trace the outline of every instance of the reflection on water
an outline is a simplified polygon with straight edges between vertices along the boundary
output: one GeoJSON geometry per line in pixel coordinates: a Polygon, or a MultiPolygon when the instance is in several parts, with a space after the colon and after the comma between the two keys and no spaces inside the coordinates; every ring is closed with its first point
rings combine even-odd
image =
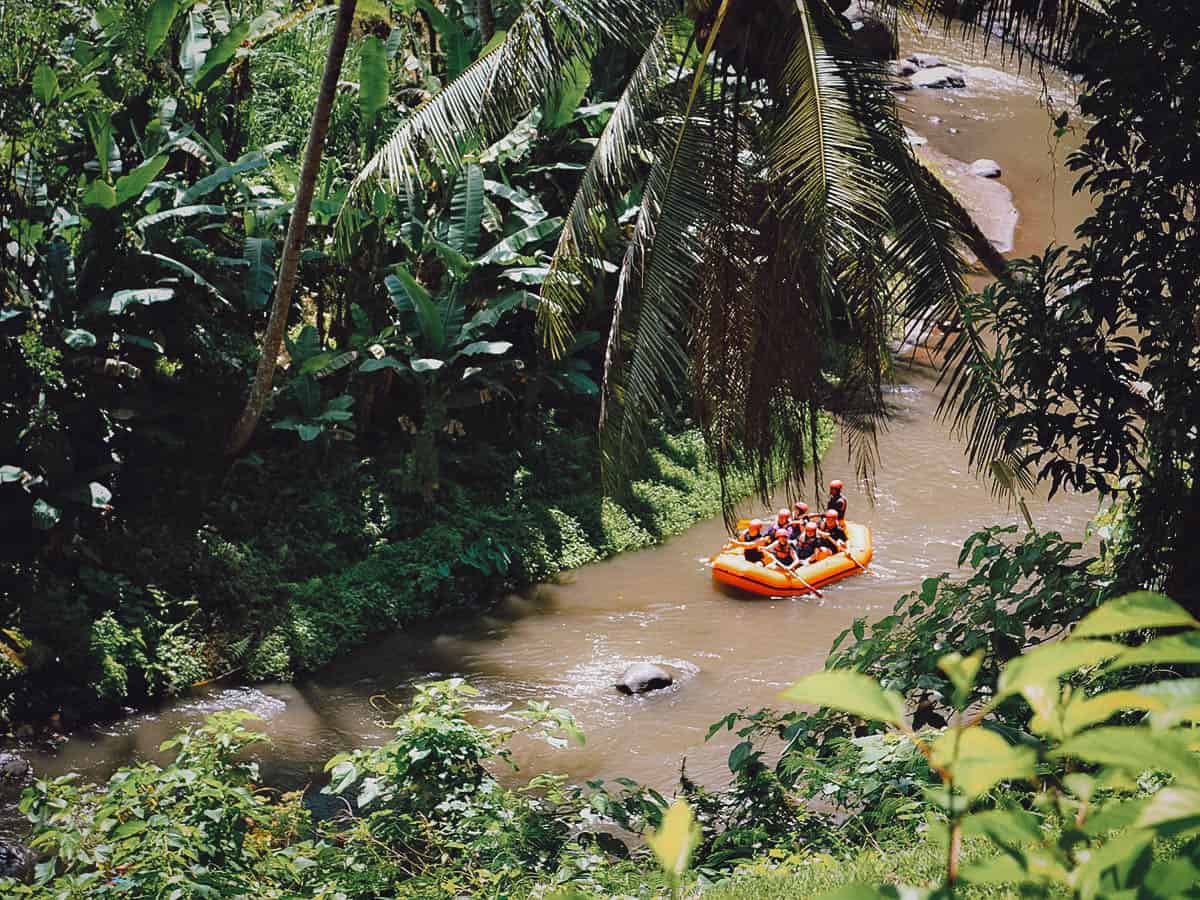
{"type": "MultiPolygon", "coordinates": [[[[261,752],[265,781],[289,788],[320,781],[323,762],[340,749],[385,741],[389,732],[378,724],[410,695],[413,681],[461,674],[481,691],[482,720],[503,721],[504,711],[528,700],[546,700],[574,711],[587,737],[587,745],[559,751],[519,740],[513,747],[525,771],[563,771],[579,779],[622,776],[669,788],[684,757],[691,777],[719,784],[732,739],[728,732],[705,744],[707,726],[733,709],[775,704],[778,691],[799,676],[820,668],[833,639],[857,617],[879,618],[925,577],[954,567],[962,540],[975,529],[1018,519],[969,474],[963,452],[931,418],[937,401],[927,372],[906,370],[891,393],[895,417],[882,437],[874,506],[851,490],[851,516],[872,526],[876,551],[871,571],[826,590],[823,599],[745,600],[715,588],[704,562],[726,536],[720,519],[702,524],[662,546],[588,567],[561,584],[507,599],[486,617],[380,638],[302,684],[204,690],[193,697],[73,739],[55,755],[33,759],[44,775],[74,770],[98,778],[132,758],[157,758],[160,741],[216,709],[246,708],[261,716],[273,743],[261,752]],[[675,671],[675,687],[643,698],[621,696],[611,686],[628,663],[658,661],[675,671]]],[[[904,96],[905,119],[939,150],[967,162],[985,156],[998,160],[1020,208],[1016,253],[1039,252],[1051,239],[1064,240],[1086,209],[1048,155],[1050,124],[1037,99],[1042,83],[1028,72],[1021,76],[971,67],[964,91],[917,92],[904,96]]],[[[1038,525],[1079,537],[1094,507],[1090,500],[1068,497],[1030,503],[1038,525]]],[[[908,45],[955,61],[964,53],[938,36],[923,36],[908,45]]],[[[838,445],[825,460],[826,474],[851,472],[845,447],[838,445]]],[[[1054,90],[1066,96],[1070,85],[1060,80],[1054,90]]]]}

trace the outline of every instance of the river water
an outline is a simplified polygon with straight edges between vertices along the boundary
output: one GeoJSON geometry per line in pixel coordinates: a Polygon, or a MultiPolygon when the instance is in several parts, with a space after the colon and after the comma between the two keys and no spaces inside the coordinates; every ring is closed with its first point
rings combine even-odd
{"type": "MultiPolygon", "coordinates": [[[[524,772],[558,771],[579,780],[625,776],[662,788],[671,787],[686,756],[689,776],[713,785],[722,784],[731,740],[726,733],[706,744],[707,727],[733,709],[778,705],[777,693],[800,676],[821,668],[833,639],[857,617],[878,618],[925,577],[954,567],[961,543],[974,529],[1019,519],[969,473],[962,449],[932,417],[937,399],[929,372],[905,366],[892,392],[895,417],[880,441],[875,503],[869,503],[848,477],[851,517],[870,524],[876,545],[871,571],[825,590],[823,599],[745,600],[716,588],[704,563],[727,536],[720,520],[708,521],[661,546],[571,572],[561,583],[509,598],[487,617],[382,637],[300,684],[203,689],[191,696],[74,737],[54,752],[34,753],[30,759],[42,776],[75,771],[101,779],[133,758],[159,758],[158,743],[215,710],[242,708],[257,713],[272,743],[259,751],[265,781],[288,789],[320,782],[323,762],[339,750],[386,741],[387,702],[404,703],[416,681],[459,674],[481,691],[482,719],[503,723],[507,707],[543,699],[573,711],[587,737],[586,745],[557,751],[528,741],[513,745],[524,772]],[[612,682],[629,662],[662,662],[678,676],[673,688],[641,698],[617,695],[612,682]]],[[[1071,82],[1052,76],[986,61],[941,34],[907,34],[904,50],[930,52],[963,66],[969,86],[961,91],[914,91],[901,97],[907,123],[939,158],[968,163],[983,156],[998,161],[1019,213],[1011,239],[1015,254],[1039,253],[1051,240],[1066,241],[1087,208],[1086,199],[1072,196],[1063,162],[1077,139],[1070,134],[1056,147],[1049,115],[1040,100],[1045,86],[1060,105],[1070,101],[1071,82]]],[[[1036,497],[1030,503],[1037,525],[1080,538],[1095,506],[1088,498],[1059,496],[1051,503],[1036,497]]],[[[826,476],[852,473],[845,446],[835,443],[824,463],[826,476]]],[[[1000,220],[1012,215],[990,181],[984,199],[1000,220]]]]}

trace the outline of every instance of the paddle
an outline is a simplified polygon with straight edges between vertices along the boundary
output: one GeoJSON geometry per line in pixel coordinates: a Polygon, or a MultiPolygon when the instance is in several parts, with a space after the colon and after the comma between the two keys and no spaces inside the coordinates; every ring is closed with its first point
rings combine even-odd
{"type": "Polygon", "coordinates": [[[801,584],[815,595],[818,599],[823,599],[823,595],[820,590],[819,590],[793,571],[784,569],[784,570],[788,577],[800,581],[801,584]]]}

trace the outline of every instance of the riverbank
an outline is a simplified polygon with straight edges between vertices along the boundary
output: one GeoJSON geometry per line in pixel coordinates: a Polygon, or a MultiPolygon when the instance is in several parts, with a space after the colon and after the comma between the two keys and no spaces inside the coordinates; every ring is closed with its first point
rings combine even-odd
{"type": "MultiPolygon", "coordinates": [[[[155,526],[109,534],[100,550],[107,565],[80,565],[80,581],[89,593],[85,602],[109,607],[98,622],[69,637],[74,618],[64,609],[47,611],[61,634],[31,636],[23,669],[0,675],[0,694],[13,731],[27,739],[41,732],[62,732],[218,678],[244,683],[288,681],[319,669],[373,636],[461,612],[483,613],[503,596],[555,578],[557,573],[659,543],[721,512],[721,486],[698,431],[660,432],[652,439],[641,470],[622,500],[604,496],[598,484],[599,459],[594,434],[550,426],[538,438],[505,450],[480,443],[446,469],[430,506],[406,488],[402,453],[324,461],[325,480],[297,483],[293,473],[313,469],[312,462],[284,453],[242,461],[222,477],[219,503],[204,503],[204,485],[143,496],[133,521],[155,522],[155,526]]],[[[750,479],[733,479],[726,487],[737,498],[750,492],[750,479]]],[[[833,426],[826,420],[820,431],[820,454],[832,442],[833,426]]],[[[195,473],[180,472],[170,483],[186,485],[195,473]]]]}

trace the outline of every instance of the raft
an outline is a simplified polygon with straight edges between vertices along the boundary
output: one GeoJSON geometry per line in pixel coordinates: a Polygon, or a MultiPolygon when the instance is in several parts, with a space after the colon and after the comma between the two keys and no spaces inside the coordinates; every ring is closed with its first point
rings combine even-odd
{"type": "Polygon", "coordinates": [[[747,561],[741,548],[725,551],[716,556],[712,564],[712,576],[714,581],[755,595],[767,597],[788,597],[812,593],[800,579],[817,589],[862,572],[872,559],[873,553],[870,529],[865,525],[846,522],[847,550],[795,570],[795,575],[759,563],[747,561]]]}

